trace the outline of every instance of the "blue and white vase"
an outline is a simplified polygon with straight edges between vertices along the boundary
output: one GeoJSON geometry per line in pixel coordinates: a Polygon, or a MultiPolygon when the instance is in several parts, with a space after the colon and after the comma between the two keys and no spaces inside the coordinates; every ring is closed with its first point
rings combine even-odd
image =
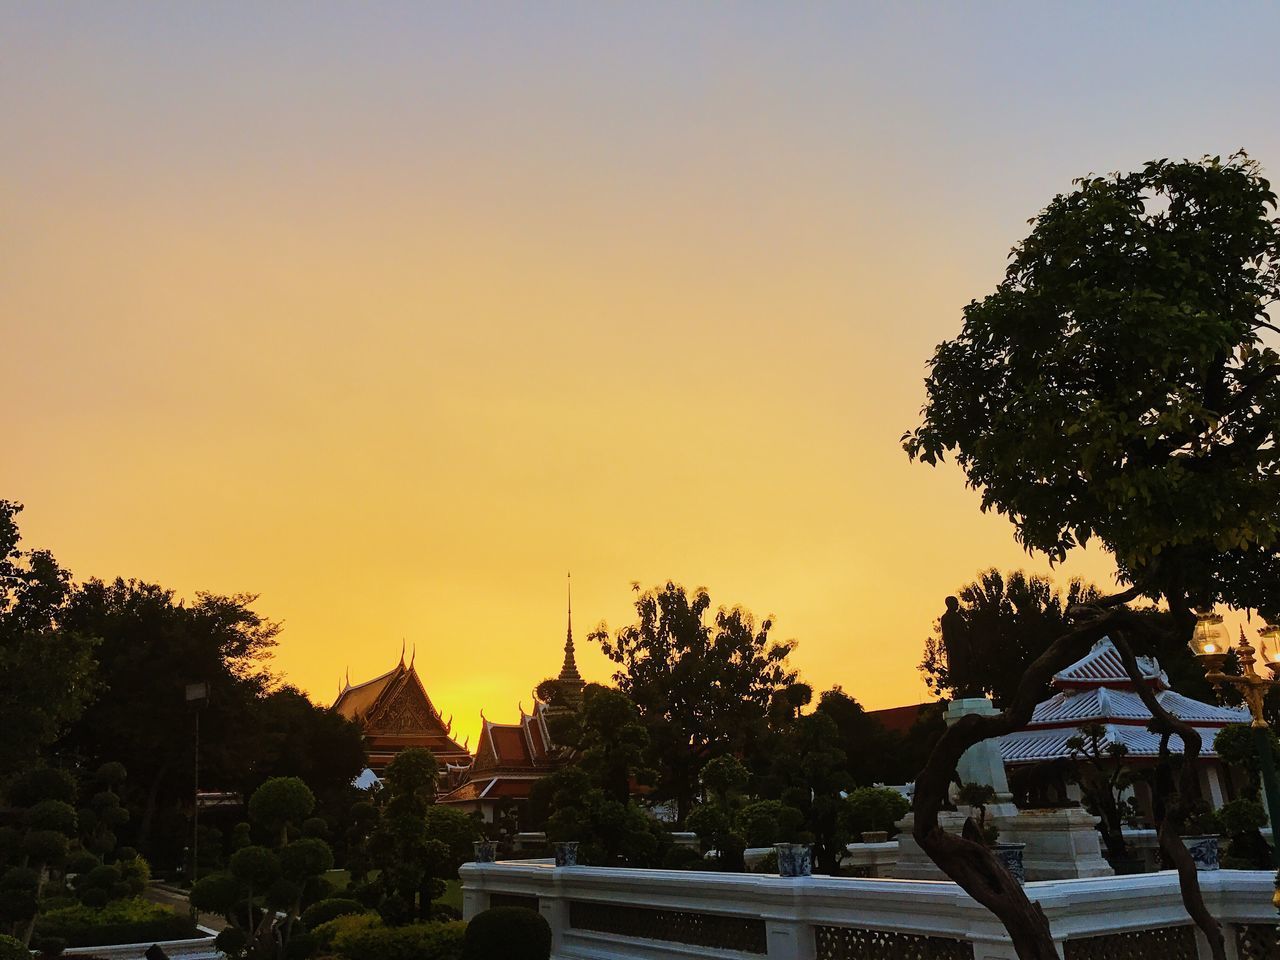
{"type": "Polygon", "coordinates": [[[575,841],[555,842],[554,846],[555,866],[560,867],[577,866],[578,848],[579,844],[575,841]]]}
{"type": "Polygon", "coordinates": [[[774,844],[778,863],[778,872],[780,877],[804,877],[812,875],[812,857],[811,848],[808,844],[788,843],[774,844]]]}
{"type": "Polygon", "coordinates": [[[479,863],[493,863],[496,861],[497,843],[490,841],[481,841],[473,843],[474,858],[474,862],[479,863]]]}
{"type": "Polygon", "coordinates": [[[1015,880],[1020,884],[1025,884],[1025,879],[1024,855],[1026,843],[995,843],[992,849],[995,856],[1015,880]]]}
{"type": "Polygon", "coordinates": [[[1215,835],[1201,835],[1199,836],[1189,836],[1181,838],[1195,864],[1197,871],[1204,872],[1216,871],[1220,869],[1220,858],[1219,837],[1215,835]]]}

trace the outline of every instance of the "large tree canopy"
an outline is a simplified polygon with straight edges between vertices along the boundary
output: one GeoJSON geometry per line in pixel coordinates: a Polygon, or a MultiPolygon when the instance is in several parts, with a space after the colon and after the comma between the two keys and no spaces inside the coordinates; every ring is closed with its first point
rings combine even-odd
{"type": "Polygon", "coordinates": [[[795,675],[785,663],[794,643],[770,641],[771,619],[756,624],[750,613],[739,607],[719,609],[709,621],[710,597],[702,588],[689,595],[682,586],[670,584],[639,594],[635,602],[637,623],[619,630],[613,638],[603,627],[591,636],[618,667],[614,677],[619,689],[635,703],[649,736],[650,764],[659,773],[655,797],[675,799],[682,822],[698,792],[699,775],[705,762],[725,752],[747,753],[767,732],[766,717],[775,694],[794,683],[795,675]]]}
{"type": "Polygon", "coordinates": [[[1112,636],[1159,733],[1181,737],[1184,759],[1157,826],[1162,853],[1178,870],[1185,905],[1217,957],[1224,956],[1223,934],[1200,895],[1194,863],[1178,836],[1188,824],[1200,736],[1189,725],[1168,713],[1140,678],[1134,647],[1171,649],[1190,637],[1193,606],[1220,603],[1280,616],[1280,461],[1275,450],[1280,423],[1280,355],[1264,341],[1264,333],[1280,333],[1266,311],[1280,296],[1280,223],[1275,219],[1276,197],[1256,164],[1242,154],[1191,161],[1152,161],[1136,173],[1084,178],[1032,220],[1032,234],[1014,249],[1005,278],[993,294],[966,307],[960,336],[939,346],[932,361],[921,425],[902,439],[908,455],[934,464],[951,452],[988,508],[1009,516],[1024,546],[1058,559],[1094,538],[1114,555],[1125,590],[1068,612],[1069,625],[1027,669],[1004,713],[994,717],[966,716],[945,731],[916,782],[914,836],[948,875],[1003,919],[1021,958],[1058,956],[1046,922],[1019,887],[1006,881],[984,846],[942,832],[937,815],[958,759],[973,744],[1025,726],[1045,682],[1102,635],[1112,636]],[[1170,605],[1164,618],[1120,606],[1143,595],[1170,605]]]}
{"type": "Polygon", "coordinates": [[[0,499],[0,731],[0,779],[15,771],[21,763],[33,759],[39,750],[54,740],[78,715],[92,693],[92,633],[58,628],[70,587],[70,574],[60,567],[51,553],[44,550],[22,551],[17,515],[23,508],[19,504],[0,499]]]}
{"type": "Polygon", "coordinates": [[[184,844],[193,785],[193,711],[184,694],[187,683],[208,683],[210,696],[201,713],[201,785],[207,789],[238,791],[247,796],[269,776],[300,775],[322,799],[338,799],[363,766],[364,751],[359,731],[353,724],[318,707],[293,688],[278,685],[267,663],[279,628],[252,608],[255,597],[200,594],[189,604],[157,585],[118,579],[110,583],[92,579],[74,590],[59,619],[64,629],[102,638],[96,650],[98,695],[57,744],[64,759],[94,764],[122,758],[131,773],[128,800],[139,809],[129,840],[163,863],[178,857],[184,844]]]}
{"type": "Polygon", "coordinates": [[[1273,216],[1277,198],[1254,162],[1241,154],[1192,162],[1153,161],[1136,173],[1084,178],[1035,218],[1031,235],[1014,249],[1005,279],[993,294],[967,305],[961,335],[939,346],[931,364],[922,424],[903,438],[907,453],[932,464],[952,452],[984,506],[1010,516],[1024,545],[1060,560],[1071,549],[1096,537],[1115,555],[1123,576],[1152,597],[1175,595],[1174,604],[1222,602],[1280,615],[1277,545],[1280,528],[1280,464],[1274,440],[1280,421],[1280,357],[1260,336],[1272,327],[1266,310],[1280,295],[1280,225],[1273,216]]]}

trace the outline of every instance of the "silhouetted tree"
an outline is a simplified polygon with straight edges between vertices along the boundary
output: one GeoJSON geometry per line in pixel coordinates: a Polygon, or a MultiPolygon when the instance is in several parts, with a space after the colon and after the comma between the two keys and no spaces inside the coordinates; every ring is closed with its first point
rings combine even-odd
{"type": "Polygon", "coordinates": [[[643,593],[635,586],[637,622],[616,632],[612,639],[604,625],[591,636],[618,668],[614,678],[620,690],[636,704],[650,739],[650,765],[659,773],[654,798],[674,800],[682,823],[697,796],[700,771],[709,760],[724,753],[747,754],[766,732],[768,711],[775,694],[794,683],[795,675],[785,664],[794,642],[770,642],[771,619],[766,619],[757,626],[750,613],[738,607],[718,610],[708,623],[711,600],[702,588],[688,595],[683,587],[670,583],[643,593]]]}
{"type": "Polygon", "coordinates": [[[131,773],[124,797],[139,813],[131,826],[134,845],[161,862],[176,863],[186,842],[193,783],[193,715],[184,697],[186,683],[208,682],[210,695],[201,715],[201,786],[249,793],[270,776],[300,775],[322,799],[342,795],[363,766],[363,747],[357,727],[313,704],[294,688],[276,685],[268,664],[280,627],[254,610],[251,595],[219,596],[201,593],[190,604],[160,586],[118,579],[109,583],[92,579],[73,591],[61,616],[61,629],[102,638],[95,651],[99,694],[56,745],[63,758],[91,765],[120,758],[131,773]]]}
{"type": "MultiPolygon", "coordinates": [[[[1280,461],[1273,452],[1280,427],[1280,354],[1260,341],[1269,305],[1280,299],[1280,225],[1275,218],[1276,196],[1254,162],[1239,154],[1190,162],[1153,161],[1134,173],[1080,179],[1073,192],[1054,198],[1013,253],[1005,278],[993,294],[968,306],[960,336],[939,346],[931,364],[922,425],[902,439],[909,455],[934,464],[951,451],[987,508],[1009,516],[1023,545],[1061,560],[1075,547],[1096,539],[1115,557],[1126,590],[1069,612],[1070,625],[1028,669],[1002,716],[969,716],[946,731],[916,785],[914,834],[936,863],[1004,922],[1021,958],[1057,957],[1047,921],[981,845],[943,833],[936,818],[956,762],[969,745],[1025,726],[1044,683],[1106,633],[1114,640],[1160,732],[1178,735],[1185,746],[1183,776],[1191,776],[1201,739],[1192,728],[1168,714],[1140,680],[1133,647],[1152,653],[1187,642],[1194,624],[1192,607],[1216,602],[1280,615],[1280,461]],[[1122,604],[1140,597],[1167,602],[1175,629],[1169,631],[1122,604]]],[[[1162,851],[1178,867],[1185,904],[1217,957],[1225,956],[1221,927],[1204,906],[1191,858],[1178,838],[1178,812],[1192,805],[1171,801],[1159,826],[1162,851]]]]}
{"type": "Polygon", "coordinates": [[[36,758],[41,749],[49,745],[77,718],[92,694],[94,633],[67,627],[62,621],[70,585],[70,575],[47,550],[22,551],[17,517],[22,505],[0,499],[0,731],[0,771],[11,773],[36,758]]]}

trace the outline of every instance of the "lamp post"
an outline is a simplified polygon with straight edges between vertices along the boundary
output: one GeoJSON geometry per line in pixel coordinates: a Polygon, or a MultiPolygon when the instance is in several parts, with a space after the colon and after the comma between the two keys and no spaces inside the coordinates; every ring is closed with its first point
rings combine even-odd
{"type": "MultiPolygon", "coordinates": [[[[1219,694],[1225,684],[1237,688],[1248,706],[1252,719],[1251,725],[1272,832],[1273,865],[1280,867],[1280,791],[1272,748],[1270,727],[1263,714],[1266,697],[1272,690],[1280,686],[1280,660],[1273,659],[1266,663],[1271,677],[1260,676],[1253,667],[1257,661],[1255,648],[1249,643],[1242,630],[1235,651],[1240,674],[1225,674],[1222,670],[1232,649],[1222,626],[1223,618],[1209,610],[1197,610],[1197,620],[1190,646],[1204,668],[1206,678],[1219,694]]],[[[1280,626],[1269,625],[1259,632],[1263,640],[1261,652],[1266,659],[1266,640],[1271,640],[1273,657],[1280,653],[1280,626]]],[[[1276,900],[1280,901],[1280,885],[1276,900]]]]}

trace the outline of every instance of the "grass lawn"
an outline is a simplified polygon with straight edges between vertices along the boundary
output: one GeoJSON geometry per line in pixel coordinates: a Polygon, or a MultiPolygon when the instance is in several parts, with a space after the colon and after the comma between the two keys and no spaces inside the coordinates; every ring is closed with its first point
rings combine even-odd
{"type": "Polygon", "coordinates": [[[460,880],[455,879],[446,881],[446,890],[444,894],[434,902],[448,905],[460,911],[462,910],[463,902],[463,893],[460,880]]]}

